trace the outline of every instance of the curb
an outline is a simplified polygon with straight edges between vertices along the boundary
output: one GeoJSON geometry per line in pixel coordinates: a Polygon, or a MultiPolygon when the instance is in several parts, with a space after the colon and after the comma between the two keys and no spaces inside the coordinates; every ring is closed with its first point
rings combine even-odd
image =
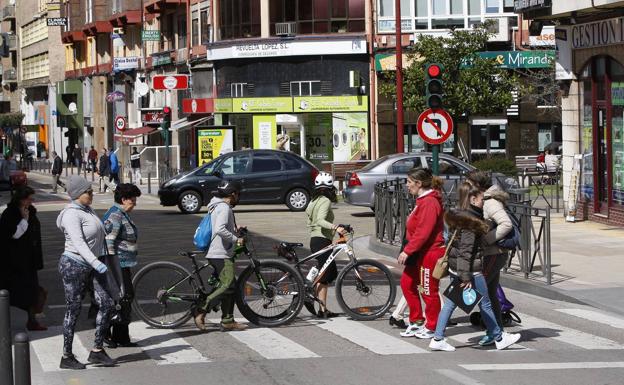
{"type": "MultiPolygon", "coordinates": [[[[601,305],[589,301],[576,298],[568,294],[563,290],[550,286],[540,282],[525,279],[502,273],[500,277],[501,285],[507,288],[548,299],[601,308],[601,305]]],[[[372,236],[368,236],[368,240],[369,250],[381,255],[383,257],[394,261],[394,257],[389,257],[398,255],[400,249],[398,246],[390,245],[381,242],[372,236]]]]}

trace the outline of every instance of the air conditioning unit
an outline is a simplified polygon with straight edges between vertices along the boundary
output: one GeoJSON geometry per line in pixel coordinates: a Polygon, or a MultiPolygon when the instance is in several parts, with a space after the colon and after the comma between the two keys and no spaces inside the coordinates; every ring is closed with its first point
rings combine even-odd
{"type": "Polygon", "coordinates": [[[286,22],[284,23],[275,23],[275,32],[277,36],[292,36],[296,35],[297,31],[297,26],[295,22],[286,22]]]}

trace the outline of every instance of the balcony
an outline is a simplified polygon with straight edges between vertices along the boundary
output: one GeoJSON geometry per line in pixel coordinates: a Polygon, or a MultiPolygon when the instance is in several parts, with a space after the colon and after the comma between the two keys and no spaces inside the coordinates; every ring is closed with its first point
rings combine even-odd
{"type": "Polygon", "coordinates": [[[8,44],[9,50],[13,51],[17,50],[17,36],[15,35],[9,35],[8,38],[8,44]]]}
{"type": "Polygon", "coordinates": [[[6,83],[16,83],[17,81],[17,72],[15,68],[11,68],[3,72],[3,82],[6,83]]]}
{"type": "Polygon", "coordinates": [[[296,35],[297,31],[297,26],[296,22],[286,22],[282,23],[276,23],[275,26],[275,34],[278,36],[292,36],[296,35]]]}
{"type": "Polygon", "coordinates": [[[0,15],[1,20],[12,19],[10,18],[15,18],[15,6],[13,5],[8,5],[3,8],[0,14],[0,15]]]}
{"type": "Polygon", "coordinates": [[[144,6],[146,13],[151,14],[158,14],[163,13],[169,10],[175,9],[186,4],[186,0],[148,0],[144,2],[144,6]]]}

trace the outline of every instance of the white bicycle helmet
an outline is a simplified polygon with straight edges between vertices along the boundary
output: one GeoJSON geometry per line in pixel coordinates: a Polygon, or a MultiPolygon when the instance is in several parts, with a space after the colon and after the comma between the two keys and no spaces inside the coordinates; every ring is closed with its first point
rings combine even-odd
{"type": "Polygon", "coordinates": [[[314,182],[315,186],[315,189],[324,188],[332,188],[334,187],[333,183],[333,179],[332,175],[326,172],[320,172],[316,177],[314,182]]]}

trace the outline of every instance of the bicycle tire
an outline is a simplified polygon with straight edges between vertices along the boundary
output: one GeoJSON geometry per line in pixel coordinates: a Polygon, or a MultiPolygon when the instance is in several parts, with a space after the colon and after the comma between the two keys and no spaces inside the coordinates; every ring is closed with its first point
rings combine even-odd
{"type": "MultiPolygon", "coordinates": [[[[396,282],[390,270],[384,265],[376,260],[368,259],[361,259],[355,263],[347,266],[341,270],[337,278],[336,285],[336,295],[339,305],[346,314],[353,319],[363,321],[374,320],[384,315],[394,303],[396,295],[396,282]],[[381,271],[385,277],[385,282],[380,286],[389,286],[388,294],[383,304],[375,306],[362,306],[354,308],[350,307],[346,302],[343,296],[343,289],[346,288],[345,279],[348,273],[357,268],[364,265],[369,265],[381,271]],[[369,310],[373,308],[375,310],[369,310]]],[[[358,289],[360,296],[370,296],[370,290],[367,295],[358,289]]]]}
{"type": "MultiPolygon", "coordinates": [[[[135,293],[135,297],[133,301],[133,308],[137,316],[147,324],[156,328],[170,329],[178,327],[186,323],[192,316],[192,302],[174,302],[181,305],[175,308],[179,308],[179,312],[172,312],[173,316],[171,320],[165,322],[156,318],[150,314],[159,309],[165,313],[169,305],[158,299],[158,291],[162,289],[166,289],[167,285],[161,284],[154,287],[154,283],[162,283],[164,279],[160,279],[155,274],[158,270],[173,272],[171,276],[178,279],[186,276],[190,276],[190,272],[182,266],[173,262],[163,261],[148,264],[141,269],[134,277],[132,282],[135,293]],[[153,287],[149,287],[150,283],[153,287]]],[[[190,290],[193,290],[193,294],[198,294],[198,290],[194,285],[192,280],[188,280],[189,283],[184,285],[186,289],[190,284],[190,290]]]]}
{"type": "MultiPolygon", "coordinates": [[[[301,275],[290,265],[281,261],[273,260],[263,260],[257,266],[262,275],[262,268],[267,269],[271,268],[282,273],[278,277],[283,277],[285,273],[290,277],[295,289],[298,294],[292,295],[292,301],[282,312],[269,316],[260,314],[256,312],[247,297],[251,298],[251,294],[247,295],[248,290],[251,292],[255,285],[251,283],[255,276],[253,266],[249,266],[241,273],[237,282],[237,291],[236,300],[237,306],[242,315],[250,322],[256,325],[266,327],[273,327],[283,325],[292,321],[300,312],[303,306],[305,294],[305,289],[301,275]]],[[[265,301],[267,297],[258,291],[260,301],[265,301]]],[[[266,283],[268,287],[273,288],[273,282],[269,280],[266,283]]],[[[267,279],[263,274],[263,279],[267,279]]]]}

